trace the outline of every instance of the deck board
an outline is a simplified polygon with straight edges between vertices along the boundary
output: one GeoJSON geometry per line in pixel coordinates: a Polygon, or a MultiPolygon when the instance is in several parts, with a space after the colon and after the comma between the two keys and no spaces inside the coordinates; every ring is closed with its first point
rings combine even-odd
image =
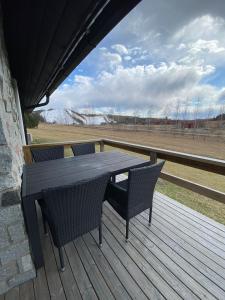
{"type": "Polygon", "coordinates": [[[182,210],[178,210],[176,207],[172,206],[172,207],[166,203],[167,205],[161,201],[162,197],[161,199],[160,197],[160,201],[155,201],[154,205],[158,206],[159,208],[166,209],[168,213],[169,212],[176,216],[184,225],[184,227],[187,227],[192,231],[196,233],[201,235],[201,237],[205,237],[204,238],[220,248],[220,245],[223,248],[225,245],[225,237],[223,237],[211,229],[213,228],[208,228],[202,224],[198,222],[196,222],[192,217],[190,220],[190,215],[186,215],[182,210]]]}
{"type": "MultiPolygon", "coordinates": [[[[223,269],[218,271],[218,265],[213,264],[207,257],[203,256],[201,252],[200,252],[180,238],[176,234],[164,227],[158,222],[154,221],[151,227],[152,233],[156,235],[161,241],[165,243],[180,256],[190,264],[199,270],[212,281],[219,285],[223,288],[224,286],[224,279],[225,281],[223,269]]],[[[137,220],[140,220],[141,224],[143,221],[143,216],[139,216],[137,220]]],[[[144,219],[144,222],[146,222],[146,219],[144,219]]],[[[135,219],[134,223],[135,222],[137,223],[135,219]]]]}
{"type": "Polygon", "coordinates": [[[31,280],[26,283],[20,286],[19,292],[20,294],[20,298],[24,300],[35,300],[34,288],[33,281],[31,280]]]}
{"type": "MultiPolygon", "coordinates": [[[[180,284],[186,284],[191,290],[195,291],[196,295],[202,299],[205,297],[206,293],[205,289],[201,287],[204,285],[207,289],[212,283],[199,272],[184,260],[178,255],[170,248],[166,244],[162,242],[155,236],[149,233],[150,228],[144,228],[145,235],[141,235],[137,230],[135,237],[136,239],[140,239],[143,243],[155,256],[159,258],[162,263],[174,274],[177,274],[177,280],[179,276],[180,284]]],[[[170,297],[169,289],[167,289],[166,297],[169,299],[174,299],[174,297],[170,297]]],[[[208,293],[208,299],[215,299],[213,296],[208,293]]],[[[165,284],[164,280],[165,276],[161,280],[163,286],[165,284]]],[[[136,230],[131,225],[131,229],[132,233],[136,230]]],[[[121,230],[123,227],[123,231],[125,231],[125,227],[121,225],[121,230]]],[[[133,240],[130,240],[130,243],[133,244],[133,240]]],[[[214,291],[213,289],[213,293],[217,291],[217,289],[214,291]]],[[[186,299],[190,299],[190,297],[186,297],[186,299]]],[[[159,266],[156,266],[158,271],[159,266]]],[[[145,222],[148,227],[147,221],[145,222]]],[[[174,284],[175,287],[175,281],[174,284]]]]}
{"type": "MultiPolygon", "coordinates": [[[[72,300],[76,299],[77,300],[81,300],[82,298],[76,281],[73,275],[73,273],[69,263],[69,261],[66,254],[65,249],[63,251],[64,257],[65,271],[63,272],[59,272],[59,273],[62,283],[65,293],[66,299],[68,300],[72,300]]],[[[54,246],[52,241],[52,245],[51,245],[56,259],[57,267],[60,268],[59,256],[58,255],[58,250],[54,246]]]]}
{"type": "Polygon", "coordinates": [[[206,241],[199,236],[193,233],[179,223],[177,223],[175,219],[174,221],[174,216],[169,215],[166,210],[161,210],[155,209],[155,215],[159,221],[163,220],[164,222],[163,224],[169,228],[185,241],[200,251],[200,252],[208,257],[218,265],[222,267],[223,268],[225,268],[225,262],[224,258],[219,255],[224,253],[221,251],[215,247],[210,243],[206,241]]]}
{"type": "MultiPolygon", "coordinates": [[[[58,251],[54,246],[50,236],[44,236],[42,231],[42,240],[46,264],[44,268],[37,271],[37,278],[13,289],[0,298],[3,299],[37,300],[50,299],[128,299],[172,299],[225,299],[225,226],[214,221],[162,194],[156,192],[154,196],[154,203],[151,227],[148,223],[148,211],[144,212],[131,220],[130,225],[130,239],[128,243],[125,242],[125,223],[112,209],[109,204],[105,203],[103,213],[103,248],[98,248],[98,231],[94,230],[64,247],[65,264],[66,270],[62,273],[58,271],[59,265],[58,251]]],[[[122,179],[122,176],[117,176],[117,179],[122,179]]]]}
{"type": "Polygon", "coordinates": [[[155,196],[160,197],[163,203],[165,203],[170,206],[177,207],[175,208],[181,210],[184,214],[188,214],[192,216],[192,219],[198,222],[203,224],[206,228],[207,227],[212,230],[214,229],[218,234],[224,237],[225,237],[225,225],[221,224],[210,218],[180,203],[173,199],[169,198],[169,197],[158,192],[155,192],[155,196]]]}
{"type": "Polygon", "coordinates": [[[199,241],[203,244],[207,243],[207,247],[210,245],[213,252],[218,254],[220,256],[225,259],[224,253],[223,249],[224,249],[225,244],[220,241],[216,240],[218,239],[214,237],[208,229],[206,233],[206,231],[204,227],[204,232],[197,224],[193,224],[193,222],[190,222],[190,218],[186,218],[180,213],[176,213],[172,208],[166,207],[165,209],[165,206],[158,202],[154,204],[158,211],[166,216],[169,216],[176,224],[189,231],[192,236],[192,238],[194,238],[199,241]]]}
{"type": "Polygon", "coordinates": [[[112,293],[116,299],[126,300],[131,299],[131,298],[124,287],[123,286],[117,276],[111,268],[110,265],[98,247],[96,247],[96,243],[92,236],[90,234],[86,234],[84,237],[84,241],[86,244],[95,262],[106,281],[112,293]]]}

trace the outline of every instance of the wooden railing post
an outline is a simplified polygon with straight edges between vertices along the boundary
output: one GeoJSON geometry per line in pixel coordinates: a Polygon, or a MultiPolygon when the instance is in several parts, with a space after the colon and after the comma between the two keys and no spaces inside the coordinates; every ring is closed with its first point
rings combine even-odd
{"type": "Polygon", "coordinates": [[[100,152],[104,152],[104,141],[100,141],[99,144],[100,142],[100,152]]]}
{"type": "Polygon", "coordinates": [[[32,156],[31,151],[29,146],[23,146],[24,160],[26,164],[32,164],[32,156]]]}
{"type": "Polygon", "coordinates": [[[150,152],[150,160],[154,163],[158,162],[157,161],[157,153],[155,152],[150,152]]]}

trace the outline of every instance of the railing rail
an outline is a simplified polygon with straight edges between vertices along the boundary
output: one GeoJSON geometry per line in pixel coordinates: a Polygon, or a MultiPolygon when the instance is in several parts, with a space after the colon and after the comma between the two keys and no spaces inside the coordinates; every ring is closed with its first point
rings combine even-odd
{"type": "Polygon", "coordinates": [[[147,146],[125,142],[112,140],[108,139],[104,139],[103,142],[107,145],[119,148],[137,153],[145,155],[150,155],[150,153],[156,153],[157,157],[158,158],[181,164],[211,172],[218,174],[225,175],[225,161],[217,159],[201,156],[180,152],[147,146]]]}
{"type": "MultiPolygon", "coordinates": [[[[107,139],[96,139],[92,140],[84,140],[54,143],[36,144],[28,145],[23,147],[24,154],[24,158],[26,163],[32,163],[31,148],[39,148],[50,147],[60,145],[64,145],[64,147],[71,147],[71,145],[76,144],[91,142],[100,145],[100,151],[104,151],[104,146],[106,145],[118,148],[140,154],[147,155],[151,160],[156,161],[158,158],[191,167],[203,170],[217,174],[224,175],[225,177],[225,161],[217,159],[211,158],[180,152],[157,148],[136,144],[126,142],[107,139]]],[[[192,191],[207,197],[211,198],[220,202],[225,203],[225,193],[196,183],[164,172],[161,173],[161,178],[165,180],[192,191]]]]}
{"type": "MultiPolygon", "coordinates": [[[[102,140],[106,146],[107,145],[130,151],[141,154],[150,156],[153,161],[157,161],[157,158],[162,159],[176,163],[218,174],[225,175],[225,161],[217,159],[211,158],[180,152],[157,148],[136,144],[118,141],[107,139],[102,140]]],[[[196,183],[161,171],[161,178],[165,180],[192,191],[220,202],[225,203],[225,193],[196,183]]]]}

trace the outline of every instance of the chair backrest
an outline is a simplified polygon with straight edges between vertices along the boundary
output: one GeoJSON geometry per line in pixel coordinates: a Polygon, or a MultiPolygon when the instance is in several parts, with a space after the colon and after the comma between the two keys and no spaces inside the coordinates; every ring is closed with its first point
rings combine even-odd
{"type": "Polygon", "coordinates": [[[73,153],[75,156],[88,154],[95,153],[95,144],[93,143],[83,143],[85,144],[81,144],[73,145],[71,146],[73,153]]]}
{"type": "Polygon", "coordinates": [[[62,146],[55,146],[57,147],[53,147],[42,149],[31,149],[31,151],[34,161],[37,162],[52,160],[63,158],[64,158],[64,147],[62,146]]]}
{"type": "Polygon", "coordinates": [[[52,233],[53,240],[56,246],[62,246],[79,236],[88,232],[99,226],[101,219],[102,207],[102,203],[104,199],[105,190],[111,174],[105,174],[85,181],[81,181],[73,185],[56,188],[53,188],[43,191],[44,204],[48,222],[52,233]]]}
{"type": "Polygon", "coordinates": [[[128,216],[131,217],[144,210],[152,206],[152,201],[154,190],[162,168],[165,162],[166,161],[161,161],[161,162],[147,166],[139,168],[131,169],[128,176],[128,216]]]}

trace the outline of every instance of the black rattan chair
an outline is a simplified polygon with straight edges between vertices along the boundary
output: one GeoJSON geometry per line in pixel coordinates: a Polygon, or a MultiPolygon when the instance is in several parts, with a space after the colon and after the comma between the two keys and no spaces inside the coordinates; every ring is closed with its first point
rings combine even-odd
{"type": "Polygon", "coordinates": [[[35,162],[39,162],[64,158],[64,147],[62,146],[55,146],[57,147],[53,147],[42,149],[31,149],[31,151],[33,158],[35,162]]]}
{"type": "Polygon", "coordinates": [[[88,154],[95,153],[95,144],[93,143],[84,143],[86,144],[81,144],[73,145],[71,146],[74,156],[83,155],[88,154]]]}
{"type": "Polygon", "coordinates": [[[61,270],[64,271],[64,263],[62,251],[62,246],[82,235],[98,227],[99,227],[99,244],[101,247],[102,241],[102,224],[101,226],[102,205],[107,184],[111,174],[106,174],[91,179],[79,182],[73,185],[48,189],[43,191],[42,211],[49,226],[55,246],[58,248],[59,252],[61,266],[61,270]]]}
{"type": "Polygon", "coordinates": [[[153,196],[154,190],[156,184],[162,168],[164,164],[164,160],[162,162],[139,168],[131,169],[128,175],[128,179],[120,182],[116,183],[111,182],[108,187],[106,194],[106,199],[115,210],[126,222],[126,241],[128,241],[129,235],[129,220],[133,217],[140,213],[149,208],[150,209],[149,216],[149,224],[151,223],[152,209],[153,196]]]}
{"type": "MultiPolygon", "coordinates": [[[[32,156],[34,161],[36,162],[40,162],[44,161],[60,159],[60,158],[64,158],[64,146],[57,146],[53,147],[40,149],[31,149],[32,156]]],[[[44,230],[45,234],[47,234],[46,221],[44,215],[42,211],[42,216],[43,220],[44,230]]],[[[42,199],[39,199],[38,202],[41,207],[42,207],[42,199]]]]}

